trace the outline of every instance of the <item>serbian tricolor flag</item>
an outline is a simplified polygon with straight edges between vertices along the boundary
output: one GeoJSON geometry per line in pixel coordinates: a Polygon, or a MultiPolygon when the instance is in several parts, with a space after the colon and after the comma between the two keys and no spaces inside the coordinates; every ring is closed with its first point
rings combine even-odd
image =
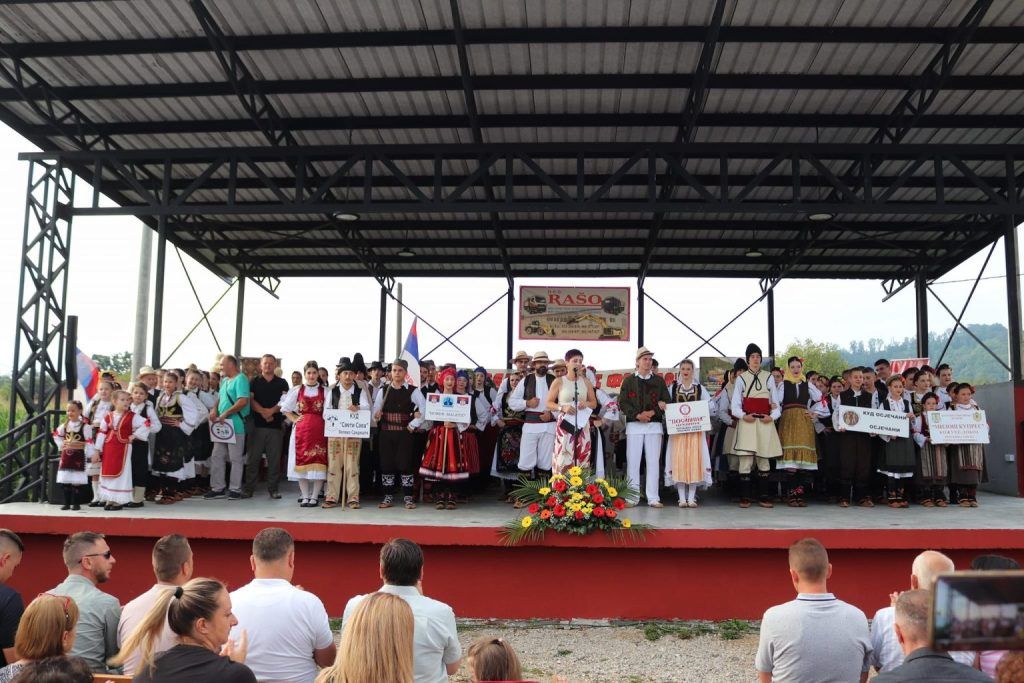
{"type": "Polygon", "coordinates": [[[417,326],[417,318],[414,317],[411,327],[405,341],[400,357],[408,363],[407,381],[414,386],[418,386],[420,377],[417,326]]]}
{"type": "Polygon", "coordinates": [[[92,358],[76,347],[76,356],[77,374],[81,385],[86,395],[86,399],[91,399],[97,392],[99,380],[99,369],[92,358]]]}

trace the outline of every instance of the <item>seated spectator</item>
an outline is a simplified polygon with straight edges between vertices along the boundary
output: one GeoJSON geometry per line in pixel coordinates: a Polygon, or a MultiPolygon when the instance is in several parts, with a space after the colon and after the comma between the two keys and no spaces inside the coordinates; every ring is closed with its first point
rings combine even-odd
{"type": "Polygon", "coordinates": [[[912,590],[901,594],[895,605],[895,631],[906,660],[903,664],[876,677],[873,681],[877,683],[895,683],[917,681],[925,682],[958,681],[974,681],[983,682],[992,680],[989,676],[968,666],[954,661],[948,653],[932,650],[929,646],[928,624],[929,620],[930,591],[912,590]]]}
{"type": "Polygon", "coordinates": [[[120,605],[118,599],[100,590],[97,585],[107,582],[116,562],[103,534],[86,531],[68,536],[63,547],[63,559],[68,572],[67,580],[47,592],[57,595],[66,595],[72,598],[78,606],[80,615],[75,642],[70,654],[85,659],[94,672],[108,672],[107,660],[117,652],[117,629],[120,617],[120,605]]]}
{"type": "Polygon", "coordinates": [[[51,657],[59,657],[65,655],[72,647],[75,641],[79,612],[77,605],[68,596],[43,594],[35,598],[28,606],[23,615],[16,635],[15,646],[21,658],[0,670],[0,683],[9,683],[24,669],[31,663],[51,657]]]}
{"type": "Polygon", "coordinates": [[[256,683],[257,679],[245,663],[247,637],[244,630],[237,644],[229,638],[230,631],[238,622],[232,612],[230,596],[224,584],[214,579],[196,578],[172,591],[161,592],[150,610],[133,632],[129,634],[121,650],[111,662],[119,666],[133,653],[140,653],[139,670],[133,680],[139,683],[256,683]],[[177,637],[177,644],[169,650],[154,656],[154,648],[161,635],[165,621],[177,637]]]}
{"type": "Polygon", "coordinates": [[[386,593],[378,592],[367,597],[355,608],[346,626],[334,664],[322,670],[316,679],[316,683],[376,683],[384,681],[391,683],[413,683],[413,644],[414,622],[412,609],[407,602],[399,597],[386,593]]]}
{"type": "Polygon", "coordinates": [[[498,681],[520,681],[522,677],[521,666],[517,655],[513,648],[504,640],[500,638],[485,638],[476,639],[469,647],[466,654],[467,664],[472,683],[498,681]]]}
{"type": "Polygon", "coordinates": [[[23,558],[24,545],[19,536],[12,531],[0,527],[0,668],[19,659],[14,644],[19,621],[24,610],[24,604],[19,593],[6,585],[23,558]]]}
{"type": "Polygon", "coordinates": [[[769,608],[763,616],[756,660],[759,682],[764,683],[846,683],[867,680],[871,648],[867,620],[862,611],[836,598],[826,587],[833,571],[826,550],[816,539],[802,539],[789,547],[789,574],[797,596],[795,600],[769,608]]]}
{"type": "MultiPolygon", "coordinates": [[[[984,672],[990,677],[994,677],[998,664],[1008,651],[1002,650],[989,650],[986,651],[956,653],[960,655],[966,655],[970,657],[970,661],[964,662],[984,672]]],[[[971,562],[971,569],[977,571],[1015,571],[1021,568],[1019,563],[1011,558],[993,554],[976,556],[971,562]]],[[[958,658],[957,661],[964,661],[958,658]]]]}
{"type": "Polygon", "coordinates": [[[69,656],[57,656],[47,658],[31,664],[26,667],[11,683],[92,683],[94,680],[90,665],[82,658],[69,656]]]}
{"type": "Polygon", "coordinates": [[[291,584],[295,568],[295,549],[293,537],[283,528],[267,528],[259,532],[254,539],[250,561],[255,579],[231,594],[231,603],[240,628],[248,631],[248,651],[246,663],[261,683],[310,683],[317,675],[318,667],[331,665],[335,658],[336,650],[326,610],[317,596],[291,584]]]}
{"type": "MultiPolygon", "coordinates": [[[[161,592],[174,589],[186,583],[191,579],[193,571],[193,555],[188,541],[184,536],[173,534],[161,538],[155,543],[152,553],[153,568],[157,583],[147,591],[126,604],[122,609],[117,636],[119,646],[123,645],[128,636],[138,625],[153,606],[161,592]]],[[[176,638],[166,621],[161,635],[154,645],[153,653],[157,654],[170,649],[176,644],[176,638]]],[[[133,676],[138,669],[140,656],[138,652],[130,654],[123,664],[124,675],[133,676]]]]}
{"type": "MultiPolygon", "coordinates": [[[[422,551],[418,545],[408,539],[394,539],[383,545],[380,555],[380,575],[384,583],[379,592],[396,595],[409,603],[415,619],[414,636],[414,683],[447,683],[448,677],[458,671],[461,660],[461,647],[458,640],[454,612],[447,604],[423,596],[422,581],[424,560],[422,551]]],[[[357,607],[368,596],[359,594],[348,601],[343,616],[343,640],[346,626],[357,607]]]]}
{"type": "MultiPolygon", "coordinates": [[[[878,610],[871,621],[871,643],[872,647],[871,662],[878,672],[891,670],[903,663],[904,655],[895,635],[894,625],[894,605],[897,594],[893,594],[891,605],[878,610]]],[[[913,560],[910,582],[910,590],[932,590],[937,576],[942,573],[955,571],[954,562],[945,555],[936,551],[924,551],[913,560]]],[[[954,660],[970,665],[974,658],[974,653],[965,651],[955,651],[950,653],[954,660]]]]}
{"type": "Polygon", "coordinates": [[[995,679],[996,683],[1017,683],[1024,680],[1024,652],[1010,652],[1000,659],[995,671],[995,679]]]}

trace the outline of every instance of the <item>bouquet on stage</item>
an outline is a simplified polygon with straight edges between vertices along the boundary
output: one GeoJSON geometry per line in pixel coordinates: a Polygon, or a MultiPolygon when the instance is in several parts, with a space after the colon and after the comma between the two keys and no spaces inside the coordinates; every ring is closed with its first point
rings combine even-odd
{"type": "Polygon", "coordinates": [[[589,470],[575,466],[568,469],[566,474],[556,474],[546,481],[531,481],[523,477],[514,495],[527,504],[525,515],[507,523],[501,530],[507,545],[529,540],[540,540],[548,530],[582,536],[601,530],[616,537],[641,538],[652,526],[645,524],[634,524],[624,515],[627,497],[637,498],[638,492],[629,488],[626,480],[614,477],[606,479],[593,477],[589,470]]]}

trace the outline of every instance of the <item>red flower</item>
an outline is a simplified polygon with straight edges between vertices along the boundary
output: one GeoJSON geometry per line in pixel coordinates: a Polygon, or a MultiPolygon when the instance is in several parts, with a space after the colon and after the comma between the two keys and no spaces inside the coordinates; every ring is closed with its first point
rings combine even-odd
{"type": "Polygon", "coordinates": [[[615,498],[613,502],[613,506],[618,510],[623,510],[626,506],[625,501],[621,498],[615,498]]]}
{"type": "Polygon", "coordinates": [[[555,516],[560,518],[565,516],[566,511],[564,506],[560,505],[556,505],[553,512],[555,516]]]}
{"type": "Polygon", "coordinates": [[[592,501],[596,504],[600,504],[604,502],[605,500],[604,496],[602,494],[598,493],[598,494],[592,496],[592,501]]]}
{"type": "Polygon", "coordinates": [[[604,517],[605,513],[605,509],[602,507],[595,507],[592,514],[596,517],[604,517]]]}
{"type": "Polygon", "coordinates": [[[578,510],[574,513],[575,520],[582,520],[584,516],[583,512],[578,510]]]}
{"type": "Polygon", "coordinates": [[[547,499],[546,503],[547,507],[551,507],[552,508],[556,506],[557,502],[557,501],[556,497],[552,496],[547,499]]]}
{"type": "Polygon", "coordinates": [[[567,488],[567,484],[563,479],[559,479],[554,482],[553,487],[558,493],[564,492],[567,488]]]}
{"type": "Polygon", "coordinates": [[[597,486],[593,484],[590,484],[586,486],[585,490],[588,495],[593,496],[598,493],[599,490],[597,486]]]}
{"type": "Polygon", "coordinates": [[[150,420],[146,419],[144,423],[144,426],[148,428],[149,426],[150,428],[151,424],[150,420]]]}
{"type": "Polygon", "coordinates": [[[546,520],[550,518],[551,514],[551,511],[546,509],[541,511],[540,516],[541,520],[546,520]]]}
{"type": "Polygon", "coordinates": [[[532,514],[536,514],[539,512],[540,508],[539,504],[535,503],[531,503],[528,508],[529,513],[532,514]]]}
{"type": "Polygon", "coordinates": [[[617,514],[616,510],[612,509],[607,509],[605,515],[606,513],[607,518],[612,519],[616,518],[617,514]]]}

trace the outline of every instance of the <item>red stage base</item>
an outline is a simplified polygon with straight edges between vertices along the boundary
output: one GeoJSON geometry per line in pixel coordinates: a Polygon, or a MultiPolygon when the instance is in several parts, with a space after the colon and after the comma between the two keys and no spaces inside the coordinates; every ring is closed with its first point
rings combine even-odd
{"type": "MultiPolygon", "coordinates": [[[[362,524],[274,520],[170,519],[90,514],[20,514],[29,504],[18,504],[0,519],[0,525],[16,530],[26,540],[26,554],[10,584],[28,598],[62,581],[61,545],[67,534],[85,529],[106,533],[118,564],[104,589],[126,602],[153,584],[150,556],[153,540],[170,532],[188,535],[195,553],[197,575],[217,577],[236,588],[250,580],[251,539],[262,527],[278,525],[286,528],[297,538],[296,582],[321,597],[331,615],[340,615],[349,597],[377,589],[379,544],[399,536],[421,543],[426,556],[424,583],[426,594],[452,605],[458,617],[520,619],[758,619],[767,607],[794,597],[787,570],[786,547],[797,539],[814,536],[828,548],[834,569],[830,586],[836,594],[870,614],[887,603],[890,592],[908,587],[911,560],[922,549],[939,549],[950,555],[961,569],[980,553],[997,552],[1024,561],[1024,529],[932,528],[928,529],[746,528],[679,528],[654,531],[642,542],[619,546],[600,536],[572,538],[551,535],[541,544],[505,548],[493,527],[362,524]]],[[[831,509],[795,511],[809,522],[821,524],[821,516],[859,513],[831,509]]],[[[877,524],[899,519],[899,511],[860,511],[877,524]]],[[[935,511],[960,526],[974,510],[935,511]]],[[[734,511],[750,521],[770,520],[774,511],[750,514],[734,511]]],[[[689,519],[701,522],[700,512],[689,519]]]]}

